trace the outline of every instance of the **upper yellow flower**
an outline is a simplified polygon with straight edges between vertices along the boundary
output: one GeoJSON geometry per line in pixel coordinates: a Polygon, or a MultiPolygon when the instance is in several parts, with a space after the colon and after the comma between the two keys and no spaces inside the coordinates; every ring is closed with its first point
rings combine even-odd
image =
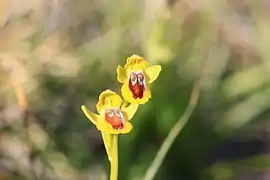
{"type": "Polygon", "coordinates": [[[120,83],[124,83],[121,89],[122,95],[124,99],[132,104],[143,104],[147,102],[151,96],[151,92],[149,88],[149,84],[155,81],[159,75],[159,74],[161,70],[161,66],[159,65],[149,66],[147,62],[144,58],[137,55],[132,55],[132,56],[128,58],[125,65],[124,64],[124,68],[120,66],[117,67],[117,78],[120,83]]]}
{"type": "Polygon", "coordinates": [[[100,94],[98,102],[96,105],[97,110],[99,114],[96,114],[87,109],[86,106],[82,105],[81,107],[84,113],[89,120],[95,125],[96,125],[97,129],[103,132],[106,132],[110,134],[114,134],[127,133],[131,131],[132,127],[131,123],[129,122],[128,122],[134,115],[137,110],[138,106],[139,105],[132,105],[132,104],[126,107],[122,106],[123,101],[121,97],[114,92],[110,90],[105,90],[100,94]]]}

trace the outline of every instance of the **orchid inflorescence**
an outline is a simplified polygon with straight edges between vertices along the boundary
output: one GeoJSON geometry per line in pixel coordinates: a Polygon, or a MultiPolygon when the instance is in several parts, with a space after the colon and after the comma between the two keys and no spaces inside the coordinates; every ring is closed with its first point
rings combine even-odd
{"type": "Polygon", "coordinates": [[[133,55],[127,59],[124,67],[120,66],[117,67],[117,80],[122,84],[121,90],[122,98],[115,92],[108,89],[104,91],[100,94],[97,102],[96,107],[98,114],[94,113],[89,110],[83,104],[81,107],[85,115],[97,128],[101,133],[104,144],[111,166],[110,180],[117,180],[118,164],[118,135],[128,133],[133,129],[132,125],[130,122],[137,110],[140,104],[145,104],[151,97],[151,92],[148,86],[155,81],[159,75],[162,66],[158,65],[149,66],[148,62],[142,57],[137,55],[133,55]]]}

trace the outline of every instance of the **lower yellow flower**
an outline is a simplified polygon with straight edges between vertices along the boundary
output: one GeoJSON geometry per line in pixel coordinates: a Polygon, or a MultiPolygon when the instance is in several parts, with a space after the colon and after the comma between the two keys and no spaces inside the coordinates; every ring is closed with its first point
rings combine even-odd
{"type": "Polygon", "coordinates": [[[121,89],[122,94],[125,100],[133,104],[137,103],[138,104],[143,104],[147,102],[151,96],[151,92],[149,88],[149,84],[153,83],[157,78],[158,77],[161,70],[161,66],[160,65],[156,65],[152,66],[149,67],[147,62],[144,58],[137,55],[132,55],[132,56],[128,58],[124,67],[118,66],[117,69],[117,74],[118,74],[117,78],[120,83],[124,83],[121,89]]]}
{"type": "Polygon", "coordinates": [[[99,114],[94,113],[87,109],[86,106],[82,105],[81,107],[84,113],[89,120],[96,126],[98,130],[111,134],[118,134],[122,133],[122,134],[130,132],[132,129],[132,124],[128,121],[131,120],[137,110],[138,106],[139,105],[130,104],[132,105],[126,106],[121,106],[123,105],[123,101],[121,97],[114,92],[110,90],[105,90],[100,94],[98,102],[96,105],[97,110],[99,114]]]}

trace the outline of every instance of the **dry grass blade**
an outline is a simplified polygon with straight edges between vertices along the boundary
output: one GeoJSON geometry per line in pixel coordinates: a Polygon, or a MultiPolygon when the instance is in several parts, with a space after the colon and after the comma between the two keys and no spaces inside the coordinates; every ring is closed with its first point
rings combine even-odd
{"type": "Polygon", "coordinates": [[[29,125],[30,125],[28,116],[29,114],[29,107],[27,99],[26,94],[23,88],[19,83],[14,80],[13,83],[13,85],[18,102],[19,107],[20,107],[24,123],[24,126],[26,138],[26,142],[30,149],[29,155],[28,159],[30,164],[30,169],[32,178],[30,179],[37,179],[35,175],[35,170],[34,170],[32,149],[33,149],[31,140],[29,132],[29,125]]]}
{"type": "Polygon", "coordinates": [[[8,14],[11,5],[11,1],[9,0],[1,0],[0,7],[0,27],[3,27],[7,20],[9,13],[8,14]]]}
{"type": "Polygon", "coordinates": [[[13,82],[13,85],[15,92],[18,102],[18,104],[21,110],[21,112],[24,118],[25,119],[28,113],[28,104],[25,92],[24,91],[20,84],[19,84],[15,82],[13,82]]]}

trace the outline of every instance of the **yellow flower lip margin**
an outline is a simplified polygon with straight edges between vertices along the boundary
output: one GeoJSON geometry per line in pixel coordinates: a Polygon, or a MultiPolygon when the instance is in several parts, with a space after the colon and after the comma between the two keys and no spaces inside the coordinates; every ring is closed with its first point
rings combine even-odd
{"type": "Polygon", "coordinates": [[[96,126],[98,130],[111,134],[123,134],[128,133],[133,129],[132,125],[129,121],[131,120],[138,108],[138,105],[130,104],[130,105],[126,107],[122,106],[123,102],[122,98],[114,92],[108,89],[100,93],[96,107],[98,114],[95,113],[90,111],[86,106],[82,105],[81,108],[87,118],[96,126]],[[123,129],[114,129],[111,124],[106,121],[105,116],[105,110],[112,108],[119,108],[119,109],[123,115],[125,120],[123,129]]]}
{"type": "Polygon", "coordinates": [[[145,104],[151,97],[151,92],[149,88],[149,84],[153,83],[156,80],[160,73],[162,69],[160,65],[157,65],[149,66],[148,62],[142,57],[137,55],[133,55],[128,58],[127,57],[126,63],[123,67],[118,65],[117,70],[117,80],[121,83],[123,84],[121,88],[121,92],[124,99],[132,104],[145,104]],[[144,88],[143,97],[141,98],[134,98],[131,90],[129,86],[129,80],[130,74],[133,72],[138,72],[136,73],[142,72],[144,76],[144,88]]]}

